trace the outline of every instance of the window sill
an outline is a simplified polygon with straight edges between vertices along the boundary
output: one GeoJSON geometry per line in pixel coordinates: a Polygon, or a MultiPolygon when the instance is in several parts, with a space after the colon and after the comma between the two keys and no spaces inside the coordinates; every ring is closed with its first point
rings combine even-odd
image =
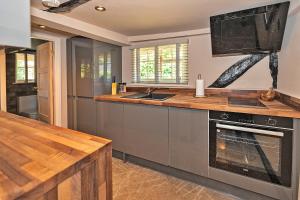
{"type": "Polygon", "coordinates": [[[13,85],[23,85],[36,84],[36,82],[30,82],[18,83],[14,82],[16,83],[13,83],[13,85]]]}
{"type": "Polygon", "coordinates": [[[148,87],[163,88],[193,88],[193,87],[189,85],[173,84],[150,84],[134,83],[130,83],[126,85],[128,86],[126,87],[148,87]]]}

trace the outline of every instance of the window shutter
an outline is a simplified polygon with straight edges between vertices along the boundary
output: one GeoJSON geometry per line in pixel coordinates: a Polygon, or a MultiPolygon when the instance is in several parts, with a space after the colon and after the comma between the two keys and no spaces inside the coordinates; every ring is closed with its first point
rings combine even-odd
{"type": "Polygon", "coordinates": [[[188,41],[184,42],[170,44],[166,44],[148,47],[143,47],[135,48],[131,50],[132,68],[132,79],[133,83],[154,84],[188,84],[188,41]]]}
{"type": "Polygon", "coordinates": [[[177,44],[179,47],[179,52],[178,50],[179,56],[179,65],[178,69],[179,69],[178,73],[179,83],[182,84],[188,84],[188,75],[189,77],[188,70],[188,64],[189,66],[188,59],[188,43],[180,43],[182,44],[177,44]]]}

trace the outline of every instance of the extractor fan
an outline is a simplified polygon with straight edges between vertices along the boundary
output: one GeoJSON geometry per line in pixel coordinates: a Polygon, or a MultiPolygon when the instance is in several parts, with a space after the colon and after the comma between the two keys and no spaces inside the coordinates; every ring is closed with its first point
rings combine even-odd
{"type": "Polygon", "coordinates": [[[42,4],[48,8],[44,11],[55,13],[60,13],[69,12],[73,9],[91,0],[42,0],[42,4]]]}
{"type": "Polygon", "coordinates": [[[42,0],[43,7],[44,6],[50,8],[57,7],[61,4],[59,0],[42,0]]]}

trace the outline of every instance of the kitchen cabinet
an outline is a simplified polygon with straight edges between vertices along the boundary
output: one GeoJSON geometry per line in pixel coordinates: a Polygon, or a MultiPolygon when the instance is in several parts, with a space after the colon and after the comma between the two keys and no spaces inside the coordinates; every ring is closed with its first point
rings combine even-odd
{"type": "Polygon", "coordinates": [[[101,137],[107,138],[112,140],[113,149],[123,152],[125,151],[124,146],[125,145],[124,140],[124,136],[123,132],[124,128],[123,123],[123,103],[105,102],[97,102],[97,135],[101,137]]]}
{"type": "Polygon", "coordinates": [[[121,53],[121,47],[114,45],[82,37],[73,37],[67,40],[67,84],[68,106],[68,126],[69,128],[82,131],[86,133],[96,134],[96,102],[93,100],[94,96],[112,93],[111,92],[111,87],[112,77],[115,76],[117,82],[121,82],[122,72],[122,67],[121,62],[122,58],[121,53]]]}
{"type": "Polygon", "coordinates": [[[83,98],[77,97],[79,98],[75,98],[76,106],[76,126],[77,124],[76,130],[87,133],[91,134],[96,135],[96,102],[91,98],[83,98]]]}
{"type": "Polygon", "coordinates": [[[94,79],[95,77],[94,84],[94,96],[105,94],[110,94],[111,92],[111,88],[112,78],[115,77],[116,82],[122,82],[122,57],[121,48],[117,46],[97,41],[94,41],[94,79]]]}
{"type": "Polygon", "coordinates": [[[208,130],[208,111],[204,110],[181,109],[179,108],[169,108],[169,117],[170,153],[170,166],[186,171],[207,177],[208,176],[209,156],[209,150],[208,143],[209,145],[208,130]]]}
{"type": "Polygon", "coordinates": [[[84,97],[93,97],[94,80],[93,73],[93,41],[89,39],[85,38],[77,38],[73,40],[72,41],[72,55],[73,61],[72,59],[73,73],[73,77],[74,77],[73,81],[74,89],[73,93],[77,96],[84,97]]]}
{"type": "Polygon", "coordinates": [[[68,96],[67,98],[67,102],[68,118],[68,128],[70,128],[74,129],[74,113],[73,113],[75,109],[74,108],[74,97],[68,96]]]}
{"type": "Polygon", "coordinates": [[[169,160],[168,143],[168,107],[147,105],[124,104],[124,138],[126,153],[165,165],[169,165],[168,158],[169,160]]]}

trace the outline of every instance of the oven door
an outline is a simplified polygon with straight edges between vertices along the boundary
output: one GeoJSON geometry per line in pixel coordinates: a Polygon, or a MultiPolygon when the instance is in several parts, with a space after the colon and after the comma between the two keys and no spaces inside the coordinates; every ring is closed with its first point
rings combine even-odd
{"type": "Polygon", "coordinates": [[[281,185],[290,187],[291,183],[292,149],[292,131],[288,130],[282,130],[269,128],[265,128],[233,124],[228,124],[212,121],[210,123],[210,166],[247,176],[281,185]]]}

